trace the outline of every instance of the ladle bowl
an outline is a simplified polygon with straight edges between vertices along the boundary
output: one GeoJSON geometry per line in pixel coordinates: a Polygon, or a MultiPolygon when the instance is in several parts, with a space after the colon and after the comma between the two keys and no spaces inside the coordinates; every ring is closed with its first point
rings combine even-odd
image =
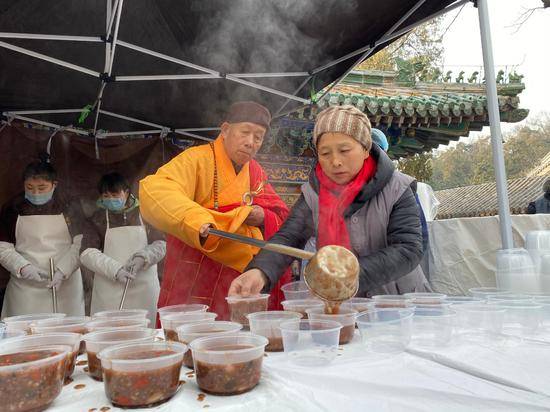
{"type": "Polygon", "coordinates": [[[314,295],[328,302],[342,302],[355,296],[358,290],[359,284],[359,273],[360,269],[357,257],[350,251],[342,246],[332,245],[321,247],[307,265],[304,274],[304,280],[314,295]]]}

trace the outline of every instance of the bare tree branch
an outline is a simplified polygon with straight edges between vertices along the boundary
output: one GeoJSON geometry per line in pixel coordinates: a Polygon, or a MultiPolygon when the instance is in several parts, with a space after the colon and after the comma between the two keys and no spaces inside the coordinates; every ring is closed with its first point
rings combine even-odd
{"type": "Polygon", "coordinates": [[[524,12],[516,19],[515,23],[511,25],[506,27],[512,28],[516,28],[513,34],[517,33],[521,28],[533,14],[536,10],[542,10],[545,8],[550,6],[550,0],[542,0],[544,5],[540,7],[538,7],[527,9],[524,8],[524,12]]]}

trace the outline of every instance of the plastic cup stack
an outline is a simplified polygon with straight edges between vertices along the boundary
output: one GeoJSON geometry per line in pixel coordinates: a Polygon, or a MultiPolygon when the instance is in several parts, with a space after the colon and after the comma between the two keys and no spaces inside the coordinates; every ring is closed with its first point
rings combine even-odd
{"type": "Polygon", "coordinates": [[[519,248],[513,249],[505,249],[497,251],[496,264],[497,262],[496,279],[497,285],[499,289],[508,290],[514,293],[540,293],[541,289],[539,276],[537,275],[535,266],[530,254],[526,249],[519,248]]]}

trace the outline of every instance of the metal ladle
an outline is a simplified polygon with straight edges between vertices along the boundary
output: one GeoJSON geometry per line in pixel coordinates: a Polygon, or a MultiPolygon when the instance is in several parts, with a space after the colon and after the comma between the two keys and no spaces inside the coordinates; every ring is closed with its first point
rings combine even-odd
{"type": "Polygon", "coordinates": [[[332,245],[321,247],[308,263],[304,272],[304,281],[314,295],[328,302],[327,309],[331,312],[336,313],[340,303],[354,297],[358,291],[360,266],[357,257],[350,251],[342,246],[332,245]]]}
{"type": "Polygon", "coordinates": [[[213,235],[293,257],[309,260],[304,273],[305,282],[314,295],[326,301],[338,303],[352,298],[357,292],[359,284],[359,263],[356,256],[350,251],[344,247],[333,245],[322,247],[315,253],[284,245],[269,242],[215,229],[209,229],[209,235],[213,235]]]}
{"type": "MultiPolygon", "coordinates": [[[[51,288],[52,294],[53,313],[57,313],[57,298],[56,289],[57,288],[53,287],[51,288]]],[[[55,259],[51,258],[49,260],[50,269],[49,273],[50,277],[50,281],[53,282],[55,269],[54,260],[55,259]]]]}
{"type": "Polygon", "coordinates": [[[124,305],[125,300],[127,293],[130,281],[129,277],[126,281],[125,285],[121,299],[119,306],[119,310],[122,310],[124,305]]]}

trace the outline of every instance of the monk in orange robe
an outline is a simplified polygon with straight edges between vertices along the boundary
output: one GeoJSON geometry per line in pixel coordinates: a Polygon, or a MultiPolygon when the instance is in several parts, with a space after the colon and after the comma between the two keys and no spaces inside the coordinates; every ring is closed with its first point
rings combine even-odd
{"type": "MultiPolygon", "coordinates": [[[[210,306],[210,310],[218,314],[218,319],[229,319],[229,310],[225,299],[231,283],[244,269],[258,251],[257,248],[208,235],[208,229],[213,228],[259,239],[269,239],[279,228],[288,215],[289,210],[267,182],[266,174],[258,163],[253,159],[261,146],[271,120],[269,110],[256,102],[239,102],[232,105],[221,128],[221,133],[215,141],[209,144],[189,148],[159,169],[155,175],[150,175],[141,181],[139,194],[141,211],[145,220],[158,229],[167,233],[167,251],[158,307],[184,303],[202,303],[210,306]]],[[[271,293],[269,309],[279,309],[283,297],[279,287],[291,280],[289,270],[271,293]]]]}

